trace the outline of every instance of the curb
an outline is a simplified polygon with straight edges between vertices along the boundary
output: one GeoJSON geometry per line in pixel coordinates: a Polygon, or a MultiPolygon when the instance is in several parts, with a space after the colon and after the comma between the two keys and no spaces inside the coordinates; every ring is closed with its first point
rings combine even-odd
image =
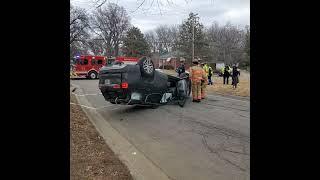
{"type": "MultiPolygon", "coordinates": [[[[94,109],[85,108],[81,106],[82,109],[88,117],[91,122],[95,127],[98,132],[104,139],[107,144],[112,150],[119,158],[128,168],[130,172],[134,179],[139,180],[151,180],[149,179],[169,180],[170,178],[158,167],[141,152],[115,129],[94,109]]],[[[85,97],[80,99],[76,96],[77,102],[83,105],[92,106],[85,97]]],[[[82,92],[82,90],[79,86],[72,84],[73,87],[76,87],[78,92],[82,92]]]]}

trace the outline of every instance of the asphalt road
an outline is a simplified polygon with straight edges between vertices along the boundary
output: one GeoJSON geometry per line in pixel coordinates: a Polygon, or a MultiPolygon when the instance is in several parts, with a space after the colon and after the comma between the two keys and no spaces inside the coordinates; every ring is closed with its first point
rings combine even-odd
{"type": "Polygon", "coordinates": [[[173,179],[180,180],[208,179],[227,180],[231,180],[235,179],[239,180],[250,179],[250,102],[246,100],[235,99],[235,98],[216,95],[209,95],[208,98],[200,103],[192,103],[190,98],[183,109],[177,105],[165,105],[155,109],[143,107],[116,105],[111,104],[105,101],[98,88],[98,80],[72,80],[71,83],[81,87],[85,94],[79,94],[78,98],[86,98],[89,102],[113,127],[157,166],[168,176],[173,179]]]}

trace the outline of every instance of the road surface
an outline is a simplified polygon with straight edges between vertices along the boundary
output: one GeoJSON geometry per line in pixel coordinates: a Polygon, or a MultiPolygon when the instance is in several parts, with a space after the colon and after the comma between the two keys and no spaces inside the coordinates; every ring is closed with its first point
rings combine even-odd
{"type": "Polygon", "coordinates": [[[155,109],[143,107],[115,105],[109,103],[105,101],[98,88],[98,80],[84,80],[72,80],[71,83],[77,85],[82,89],[84,94],[78,94],[78,98],[86,98],[89,102],[103,117],[107,121],[123,136],[138,149],[170,178],[178,180],[193,180],[197,179],[205,180],[209,179],[224,180],[245,180],[250,179],[250,104],[248,100],[242,100],[229,97],[214,95],[208,95],[208,98],[200,103],[192,103],[190,98],[183,109],[177,105],[165,105],[155,109]]]}

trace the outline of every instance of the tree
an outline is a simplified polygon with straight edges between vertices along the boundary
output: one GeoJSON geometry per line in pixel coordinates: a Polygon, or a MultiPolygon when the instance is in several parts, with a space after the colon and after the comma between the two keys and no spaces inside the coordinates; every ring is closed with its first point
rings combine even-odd
{"type": "Polygon", "coordinates": [[[188,19],[185,21],[183,23],[180,27],[178,45],[178,49],[183,52],[186,56],[186,59],[192,60],[192,28],[194,25],[194,49],[195,57],[203,57],[205,54],[206,43],[205,42],[205,36],[203,31],[204,27],[199,21],[199,18],[197,14],[191,13],[190,12],[188,19]]]}
{"type": "Polygon", "coordinates": [[[87,52],[86,45],[86,41],[89,37],[89,31],[88,33],[89,27],[89,21],[88,16],[85,10],[81,8],[77,7],[75,7],[71,5],[70,8],[70,56],[72,57],[77,53],[81,53],[79,52],[85,53],[87,52]]]}
{"type": "Polygon", "coordinates": [[[89,50],[87,46],[81,42],[77,41],[76,41],[71,44],[70,45],[70,56],[71,58],[77,55],[82,54],[89,54],[89,50]]]}
{"type": "Polygon", "coordinates": [[[157,41],[159,44],[159,51],[162,52],[169,52],[170,50],[170,43],[171,43],[169,35],[169,27],[166,25],[162,25],[158,26],[155,30],[155,32],[157,36],[157,41]]]}
{"type": "MultiPolygon", "coordinates": [[[[143,11],[148,10],[150,10],[152,7],[157,6],[158,10],[159,9],[161,15],[162,13],[160,6],[161,7],[167,5],[171,5],[173,4],[173,0],[155,0],[149,1],[143,0],[141,1],[137,0],[138,5],[135,10],[130,13],[133,13],[142,8],[143,5],[146,5],[147,7],[146,9],[142,9],[143,11]]],[[[98,0],[94,3],[96,4],[96,8],[98,8],[102,6],[109,1],[107,0],[98,0]]],[[[186,0],[185,0],[186,2],[188,1],[186,0]]]]}
{"type": "Polygon", "coordinates": [[[210,52],[213,56],[213,58],[217,61],[222,61],[226,63],[227,64],[239,63],[239,62],[243,61],[244,57],[245,39],[245,32],[237,27],[228,23],[225,26],[221,27],[216,23],[214,23],[207,31],[206,36],[207,36],[210,52]]]}
{"type": "Polygon", "coordinates": [[[158,45],[157,41],[157,37],[154,31],[149,31],[145,33],[144,36],[148,45],[150,52],[155,53],[157,52],[158,48],[157,43],[158,45]]]}
{"type": "Polygon", "coordinates": [[[153,53],[165,52],[169,52],[177,50],[177,45],[179,33],[178,26],[174,25],[170,26],[166,25],[161,25],[157,27],[156,28],[156,29],[149,31],[145,33],[145,37],[148,44],[151,49],[149,50],[153,53]]]}
{"type": "Polygon", "coordinates": [[[149,47],[147,42],[140,30],[140,29],[136,27],[133,27],[129,29],[123,42],[125,53],[127,56],[131,56],[136,57],[140,55],[148,55],[150,51],[149,52],[149,47]]]}
{"type": "Polygon", "coordinates": [[[105,56],[106,54],[106,50],[105,46],[106,46],[103,39],[99,39],[98,37],[92,37],[92,38],[88,40],[87,45],[91,52],[95,55],[105,56]]]}
{"type": "Polygon", "coordinates": [[[99,8],[93,12],[93,16],[91,18],[91,28],[94,33],[100,37],[104,42],[108,50],[107,52],[107,56],[118,56],[119,52],[119,47],[125,34],[125,33],[129,27],[130,23],[130,20],[124,8],[113,3],[109,3],[106,7],[104,6],[99,8]],[[113,48],[114,52],[112,53],[111,51],[113,48]]]}
{"type": "Polygon", "coordinates": [[[179,34],[179,27],[175,25],[173,25],[169,28],[168,35],[171,42],[170,46],[171,45],[172,52],[173,51],[178,50],[178,46],[179,34]]]}
{"type": "Polygon", "coordinates": [[[245,40],[244,51],[244,59],[242,63],[240,64],[244,67],[249,67],[250,65],[250,27],[248,26],[246,26],[245,40]]]}

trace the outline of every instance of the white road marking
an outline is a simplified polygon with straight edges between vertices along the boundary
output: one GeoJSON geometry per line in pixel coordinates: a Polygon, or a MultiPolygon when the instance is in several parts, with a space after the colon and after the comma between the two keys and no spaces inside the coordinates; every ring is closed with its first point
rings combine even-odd
{"type": "Polygon", "coordinates": [[[74,95],[79,96],[93,96],[102,95],[102,93],[94,94],[79,94],[73,93],[74,95]]]}
{"type": "Polygon", "coordinates": [[[107,110],[111,110],[110,111],[119,109],[121,107],[114,107],[116,108],[109,109],[107,110]]]}
{"type": "MultiPolygon", "coordinates": [[[[86,108],[99,110],[105,108],[115,106],[112,104],[106,106],[103,106],[95,108],[96,107],[91,107],[80,104],[72,103],[70,102],[71,105],[76,105],[81,106],[86,108]]],[[[121,108],[119,107],[114,107],[110,109],[107,110],[115,110],[121,108]]]]}
{"type": "Polygon", "coordinates": [[[112,105],[114,104],[109,104],[109,105],[96,108],[96,109],[100,109],[110,107],[114,106],[112,105]]]}

